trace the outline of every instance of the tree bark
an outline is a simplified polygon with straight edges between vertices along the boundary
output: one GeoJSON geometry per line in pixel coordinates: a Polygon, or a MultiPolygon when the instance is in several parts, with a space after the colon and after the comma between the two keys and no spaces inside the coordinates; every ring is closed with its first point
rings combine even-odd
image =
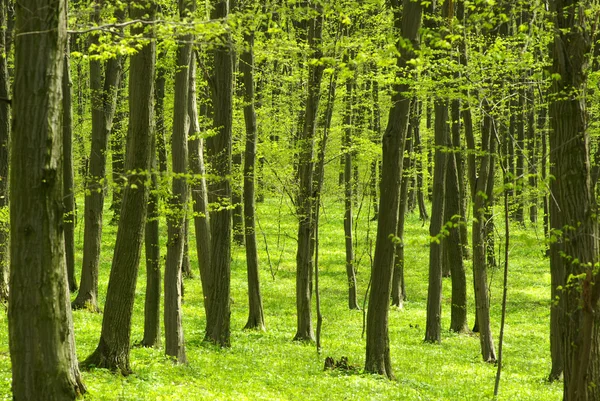
{"type": "MultiPolygon", "coordinates": [[[[480,343],[483,360],[487,362],[495,362],[496,356],[491,330],[489,310],[489,296],[487,280],[487,266],[486,253],[487,243],[486,238],[488,233],[486,229],[486,213],[489,206],[487,192],[488,182],[491,178],[490,170],[493,168],[496,139],[493,135],[493,121],[487,113],[483,118],[482,132],[483,136],[481,149],[484,154],[481,158],[481,164],[479,170],[472,193],[473,203],[472,241],[473,251],[474,290],[475,297],[477,328],[480,334],[480,343]]],[[[484,100],[484,107],[488,107],[489,113],[489,105],[484,100]]]]}
{"type": "Polygon", "coordinates": [[[344,228],[345,238],[346,272],[348,287],[348,305],[349,309],[359,309],[357,301],[356,286],[356,279],[354,265],[353,222],[353,181],[352,177],[353,165],[352,135],[353,125],[353,92],[355,85],[355,78],[348,78],[346,85],[346,89],[344,125],[344,135],[342,141],[344,164],[344,228]]]}
{"type": "MultiPolygon", "coordinates": [[[[151,160],[151,144],[153,133],[153,108],[152,99],[154,87],[155,53],[155,41],[150,41],[141,45],[139,51],[130,58],[129,99],[137,99],[130,103],[130,119],[126,153],[125,170],[137,172],[131,174],[124,190],[120,217],[103,318],[101,335],[97,349],[81,364],[86,367],[94,367],[118,370],[124,375],[131,373],[129,358],[132,313],[147,210],[148,190],[146,183],[151,160]]],[[[143,18],[153,20],[157,4],[152,0],[138,0],[130,8],[131,19],[143,18]]],[[[132,28],[132,34],[142,34],[146,37],[152,33],[145,32],[143,27],[132,28]]]]}
{"type": "MultiPolygon", "coordinates": [[[[10,106],[9,102],[0,102],[0,208],[3,209],[7,208],[9,204],[9,147],[11,127],[10,106]]],[[[8,17],[7,4],[8,0],[2,0],[0,4],[0,50],[3,54],[0,54],[0,97],[8,99],[10,95],[10,91],[9,87],[10,81],[8,66],[7,31],[8,17]]],[[[0,302],[4,302],[8,301],[9,260],[9,226],[8,218],[4,218],[0,224],[0,302]]],[[[69,280],[69,288],[76,291],[77,286],[75,280],[69,280]]],[[[68,199],[66,199],[65,206],[65,212],[68,212],[68,199]]],[[[67,228],[68,222],[65,222],[65,236],[67,236],[67,228]]]]}
{"type": "Polygon", "coordinates": [[[244,97],[244,115],[246,130],[246,135],[244,161],[244,191],[243,196],[244,206],[243,210],[244,216],[246,258],[247,264],[248,288],[249,314],[245,329],[252,329],[265,330],[265,325],[260,283],[258,252],[256,236],[255,211],[255,175],[256,163],[257,129],[254,94],[254,32],[244,35],[245,48],[240,57],[240,71],[243,75],[244,97]]]}
{"type": "Polygon", "coordinates": [[[210,268],[211,264],[210,259],[210,247],[211,241],[207,191],[205,176],[204,157],[204,140],[200,137],[201,129],[199,122],[196,95],[196,67],[195,54],[192,52],[192,60],[190,65],[189,78],[190,79],[188,101],[188,111],[190,119],[190,129],[188,137],[189,143],[189,165],[190,171],[193,175],[190,186],[193,207],[194,225],[196,237],[196,245],[200,276],[202,285],[205,313],[209,316],[209,297],[212,287],[210,268]]]}
{"type": "Polygon", "coordinates": [[[66,5],[64,1],[22,0],[16,8],[15,43],[15,57],[14,106],[10,187],[12,203],[10,211],[10,289],[8,311],[8,326],[10,354],[12,366],[12,400],[74,400],[86,392],[78,369],[65,260],[63,222],[63,158],[61,119],[62,85],[66,39],[66,5]]]}
{"type": "MultiPolygon", "coordinates": [[[[86,178],[84,209],[84,241],[82,275],[79,292],[72,304],[73,309],[87,308],[93,311],[99,311],[98,302],[98,280],[99,262],[101,250],[102,230],[106,174],[106,159],[108,142],[112,126],[112,122],[116,106],[117,92],[120,84],[122,65],[122,56],[117,56],[105,62],[105,79],[102,85],[102,68],[101,61],[96,59],[90,59],[90,82],[92,109],[92,123],[91,148],[89,160],[89,174],[86,178]]],[[[100,9],[103,5],[101,0],[95,3],[94,19],[96,23],[100,23],[100,9]]],[[[94,35],[92,39],[92,44],[98,44],[98,37],[94,35]]],[[[117,15],[118,20],[122,20],[124,16],[117,15]]]]}
{"type": "MultiPolygon", "coordinates": [[[[366,348],[365,371],[380,374],[388,378],[393,378],[389,345],[388,322],[389,301],[394,260],[395,236],[397,227],[399,208],[399,192],[401,183],[403,154],[410,113],[410,98],[404,94],[409,89],[406,83],[394,84],[394,89],[387,127],[382,140],[383,157],[380,190],[380,202],[374,261],[371,273],[372,288],[369,297],[369,306],[366,325],[366,348]]],[[[396,62],[401,72],[410,69],[408,61],[415,57],[413,49],[418,47],[422,12],[421,3],[404,0],[401,19],[398,14],[400,7],[399,1],[393,1],[396,15],[395,24],[406,44],[398,43],[401,55],[396,62]]]]}
{"type": "Polygon", "coordinates": [[[144,333],[141,345],[145,347],[159,347],[161,338],[160,333],[160,311],[161,289],[161,270],[159,221],[160,217],[159,206],[160,198],[158,192],[158,177],[156,147],[156,132],[151,145],[150,189],[144,239],[146,267],[146,288],[144,308],[144,333]]]}
{"type": "MultiPolygon", "coordinates": [[[[296,205],[299,222],[298,227],[298,245],[296,257],[296,294],[297,328],[294,340],[301,341],[314,341],[314,336],[311,311],[313,261],[313,254],[312,237],[314,226],[312,215],[314,198],[313,189],[313,163],[314,145],[320,96],[320,87],[324,66],[308,63],[308,76],[306,106],[304,113],[304,126],[298,141],[299,152],[298,159],[298,170],[299,188],[296,205]]],[[[317,15],[309,21],[308,38],[308,43],[311,53],[311,58],[320,60],[323,20],[322,10],[317,5],[317,15]]]]}
{"type": "Polygon", "coordinates": [[[441,343],[442,284],[443,260],[444,232],[443,234],[446,182],[447,161],[446,150],[449,144],[449,120],[448,115],[449,108],[447,100],[436,99],[434,108],[435,116],[435,149],[432,210],[429,231],[430,239],[429,254],[429,279],[427,307],[425,342],[441,343]]]}
{"type": "MultiPolygon", "coordinates": [[[[75,275],[75,245],[74,232],[76,220],[75,199],[73,190],[74,184],[73,155],[72,148],[73,132],[72,97],[71,90],[72,84],[70,70],[70,57],[69,42],[67,39],[63,72],[62,90],[63,94],[62,106],[63,108],[62,120],[63,146],[63,183],[65,215],[64,224],[65,248],[65,255],[69,288],[72,293],[77,291],[78,287],[75,275]]],[[[0,186],[0,207],[5,206],[6,202],[5,197],[7,196],[0,186]]],[[[2,164],[4,160],[3,155],[0,155],[0,176],[6,177],[6,174],[2,174],[2,164]]],[[[1,116],[4,105],[0,105],[0,125],[4,121],[1,116]]],[[[4,243],[2,237],[4,230],[0,227],[0,244],[4,243]]],[[[2,263],[3,253],[2,245],[0,245],[0,264],[2,263]]],[[[8,93],[0,90],[0,97],[4,97],[8,93]]],[[[2,65],[4,58],[0,62],[0,75],[4,67],[2,65]]],[[[3,282],[0,282],[0,297],[2,293],[1,286],[3,282]]],[[[6,25],[0,21],[0,25],[6,25]]],[[[8,156],[6,160],[8,163],[8,156]]]]}
{"type": "Polygon", "coordinates": [[[412,100],[411,109],[411,113],[407,135],[405,142],[405,154],[403,160],[403,172],[400,191],[399,212],[396,236],[400,239],[395,247],[394,268],[392,283],[392,305],[403,309],[403,304],[406,299],[406,293],[404,277],[404,232],[408,202],[408,189],[410,181],[409,171],[411,166],[414,138],[413,132],[417,127],[420,122],[418,116],[419,101],[416,98],[412,100]]]}
{"type": "Polygon", "coordinates": [[[592,284],[600,281],[600,274],[594,266],[598,260],[598,239],[597,207],[591,181],[589,138],[585,91],[588,67],[588,58],[592,42],[586,14],[587,2],[573,0],[569,1],[553,0],[550,4],[554,22],[554,42],[551,46],[552,74],[560,77],[552,81],[552,95],[550,105],[551,128],[550,141],[550,164],[554,167],[556,182],[552,198],[556,205],[562,229],[562,265],[565,269],[564,306],[563,322],[564,326],[564,401],[600,399],[600,388],[593,384],[600,382],[600,345],[597,340],[599,317],[600,286],[592,284]]]}
{"type": "MultiPolygon", "coordinates": [[[[216,344],[222,347],[230,347],[230,306],[231,218],[231,210],[227,206],[231,204],[231,184],[228,177],[231,173],[232,139],[233,60],[230,34],[226,32],[221,35],[220,39],[222,43],[216,46],[213,52],[214,62],[212,73],[212,97],[214,113],[213,121],[216,134],[207,139],[207,147],[212,176],[217,177],[210,185],[208,200],[212,204],[220,205],[216,210],[211,211],[210,225],[211,235],[211,265],[210,269],[212,288],[210,294],[205,340],[216,344]]],[[[229,0],[215,0],[211,15],[211,19],[225,19],[229,13],[229,0]]]]}
{"type": "MultiPolygon", "coordinates": [[[[193,36],[189,33],[179,37],[180,43],[177,48],[174,99],[173,131],[172,136],[172,168],[173,176],[169,215],[167,219],[168,235],[164,283],[165,301],[164,315],[165,333],[165,351],[166,355],[174,358],[177,363],[183,364],[187,363],[182,322],[182,267],[185,238],[185,223],[187,218],[188,184],[185,177],[188,167],[188,133],[189,129],[188,110],[189,82],[189,69],[191,58],[193,36]]],[[[195,0],[179,0],[178,4],[180,19],[187,18],[192,13],[196,6],[195,0]]]]}

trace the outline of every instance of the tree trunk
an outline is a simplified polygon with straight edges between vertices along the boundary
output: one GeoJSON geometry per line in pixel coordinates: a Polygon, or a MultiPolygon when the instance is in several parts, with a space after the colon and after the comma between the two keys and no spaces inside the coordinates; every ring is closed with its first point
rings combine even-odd
{"type": "MultiPolygon", "coordinates": [[[[182,322],[182,267],[185,238],[185,223],[187,218],[188,184],[185,176],[188,166],[188,133],[189,129],[188,110],[189,80],[189,69],[191,58],[193,36],[189,33],[179,37],[180,43],[177,48],[174,99],[173,131],[172,136],[172,168],[173,176],[169,215],[167,219],[168,231],[167,251],[165,269],[164,287],[165,297],[164,317],[165,331],[165,351],[166,355],[174,358],[177,363],[183,364],[187,363],[182,322]]],[[[195,0],[178,0],[180,19],[188,18],[196,7],[195,0]]]]}
{"type": "Polygon", "coordinates": [[[352,177],[353,165],[352,137],[353,123],[353,92],[355,85],[355,78],[348,78],[346,85],[346,97],[345,101],[346,105],[344,120],[344,135],[342,140],[342,144],[344,157],[344,205],[345,209],[344,220],[346,267],[346,271],[348,287],[348,303],[349,309],[359,309],[357,301],[356,286],[356,279],[354,266],[353,227],[353,181],[352,177]]]}
{"type": "MultiPolygon", "coordinates": [[[[210,203],[222,206],[231,205],[231,184],[228,177],[231,173],[232,139],[233,60],[230,33],[224,33],[220,38],[221,44],[216,46],[213,52],[214,62],[211,80],[212,97],[214,113],[213,121],[216,134],[207,139],[207,147],[212,176],[217,177],[211,184],[208,199],[210,203]]],[[[220,207],[211,212],[210,220],[211,240],[211,264],[210,271],[212,287],[210,294],[205,340],[217,344],[222,347],[230,347],[230,294],[231,230],[231,210],[226,207],[220,207]]],[[[211,15],[211,19],[226,19],[229,13],[229,0],[214,0],[211,15]]]]}
{"type": "MultiPolygon", "coordinates": [[[[298,142],[299,149],[298,164],[299,191],[297,198],[297,215],[299,219],[298,232],[298,245],[296,257],[296,292],[297,330],[293,340],[302,341],[313,341],[314,337],[311,313],[313,260],[312,236],[314,227],[312,216],[313,204],[313,161],[314,145],[320,96],[320,86],[324,67],[310,63],[308,67],[308,92],[304,117],[304,126],[298,142]]],[[[311,53],[311,58],[320,59],[323,17],[321,9],[317,6],[317,15],[309,21],[308,43],[311,53]]]]}
{"type": "Polygon", "coordinates": [[[22,0],[16,9],[15,41],[15,53],[14,108],[10,187],[11,201],[10,218],[10,289],[8,311],[8,328],[12,375],[12,399],[17,401],[26,400],[74,400],[86,392],[78,369],[65,261],[63,222],[63,176],[61,115],[63,63],[66,40],[66,5],[64,1],[22,0]]]}
{"type": "Polygon", "coordinates": [[[200,136],[201,130],[199,123],[196,95],[196,67],[195,54],[192,52],[192,60],[190,65],[189,78],[190,79],[188,101],[188,111],[190,119],[190,131],[188,136],[189,144],[189,165],[190,171],[193,175],[190,187],[193,206],[194,224],[196,239],[196,245],[200,276],[202,285],[205,313],[209,316],[209,295],[211,292],[212,286],[210,270],[210,247],[211,241],[207,191],[205,175],[203,144],[203,140],[200,136]]]}
{"type": "Polygon", "coordinates": [[[399,211],[396,235],[399,239],[395,247],[394,268],[392,283],[392,305],[403,309],[403,304],[406,299],[406,294],[404,278],[404,232],[406,216],[408,204],[408,188],[410,181],[409,171],[411,166],[414,139],[412,134],[420,122],[417,111],[420,106],[418,99],[412,99],[411,110],[411,114],[405,144],[406,154],[403,159],[403,172],[400,191],[399,211]]]}
{"type": "MultiPolygon", "coordinates": [[[[490,171],[494,162],[494,156],[496,140],[493,135],[493,121],[487,113],[483,118],[482,134],[483,134],[481,150],[486,153],[482,156],[479,172],[472,190],[473,206],[472,240],[473,252],[474,285],[477,328],[480,334],[481,353],[484,361],[489,362],[495,362],[496,358],[492,336],[489,312],[489,296],[487,279],[486,240],[487,233],[486,228],[486,212],[489,206],[487,194],[488,181],[491,177],[490,171]]],[[[484,101],[484,107],[488,107],[489,113],[489,105],[484,101]]]]}
{"type": "MultiPolygon", "coordinates": [[[[587,2],[552,0],[550,4],[554,19],[554,42],[551,46],[552,62],[551,73],[561,77],[552,81],[550,109],[551,124],[550,145],[550,164],[554,167],[556,182],[552,196],[558,210],[563,231],[562,246],[562,262],[567,280],[562,295],[564,299],[564,395],[564,401],[600,399],[600,388],[594,384],[600,382],[600,351],[597,335],[599,320],[598,313],[600,293],[600,286],[595,285],[600,279],[600,274],[595,267],[598,257],[598,239],[597,207],[591,184],[588,121],[585,96],[581,96],[586,86],[589,55],[591,48],[591,38],[585,12],[587,7],[587,2]]],[[[561,267],[559,263],[553,267],[561,267]]]]}
{"type": "MultiPolygon", "coordinates": [[[[115,111],[110,139],[113,190],[112,191],[112,199],[110,208],[113,212],[113,216],[110,223],[112,225],[118,225],[120,214],[123,188],[126,182],[124,167],[126,130],[123,122],[127,120],[127,112],[123,106],[118,106],[115,111]]],[[[126,73],[122,71],[121,84],[118,90],[117,97],[118,101],[123,98],[123,94],[125,87],[126,77],[126,73]]],[[[156,125],[158,129],[158,122],[159,118],[157,118],[156,125]]],[[[156,97],[156,103],[159,103],[158,97],[156,97]]],[[[155,110],[159,107],[156,105],[155,110]]],[[[155,80],[158,84],[158,79],[155,80]]]]}
{"type": "MultiPolygon", "coordinates": [[[[0,102],[0,209],[8,208],[9,202],[8,180],[9,170],[9,148],[11,124],[10,115],[10,104],[7,102],[0,102]]],[[[8,21],[7,12],[7,0],[0,1],[0,48],[6,52],[0,59],[0,97],[8,99],[10,95],[9,83],[10,83],[7,60],[8,60],[8,54],[6,46],[7,42],[7,25],[8,21]]],[[[7,218],[0,222],[0,302],[4,303],[8,301],[9,260],[9,223],[7,218]]],[[[73,197],[67,195],[72,192],[65,191],[65,213],[69,212],[69,197],[71,200],[71,206],[73,197]]],[[[75,280],[70,280],[71,277],[69,273],[69,286],[72,291],[76,290],[77,286],[75,280]]],[[[65,229],[65,237],[67,237],[68,225],[68,217],[64,223],[65,229]]],[[[64,90],[64,80],[70,77],[63,77],[63,92],[64,90]]],[[[66,247],[68,257],[68,250],[73,248],[66,247]]],[[[68,177],[65,177],[65,187],[66,183],[68,177]]],[[[69,161],[65,160],[65,170],[67,162],[69,161]]],[[[65,66],[65,70],[69,67],[65,66]]]]}
{"type": "MultiPolygon", "coordinates": [[[[366,325],[366,348],[365,371],[384,375],[390,379],[394,377],[392,370],[389,344],[388,323],[388,314],[392,274],[393,270],[395,241],[390,238],[390,234],[395,234],[397,229],[399,206],[399,192],[401,183],[403,154],[410,113],[410,98],[404,94],[409,88],[407,83],[394,84],[392,100],[387,127],[382,140],[383,157],[380,190],[380,202],[375,252],[371,275],[372,287],[369,297],[369,306],[366,325]]],[[[399,71],[404,71],[408,68],[408,61],[414,57],[413,49],[418,46],[422,12],[422,4],[409,0],[403,0],[402,17],[398,15],[400,11],[399,2],[394,0],[395,15],[395,25],[400,28],[401,36],[405,40],[397,44],[401,54],[397,61],[399,71]]]]}
{"type": "Polygon", "coordinates": [[[451,305],[451,317],[450,330],[459,333],[465,333],[469,332],[467,321],[467,289],[463,250],[468,243],[461,237],[466,234],[465,213],[463,209],[464,203],[464,181],[461,189],[461,180],[458,166],[460,158],[460,132],[458,104],[452,104],[452,111],[453,118],[451,151],[447,155],[445,215],[445,224],[449,224],[449,233],[444,242],[446,258],[444,262],[448,265],[451,271],[452,288],[451,305]]]}
{"type": "Polygon", "coordinates": [[[425,342],[440,343],[441,339],[442,288],[443,256],[443,247],[446,242],[443,237],[445,199],[447,162],[446,149],[450,142],[448,113],[449,109],[448,100],[436,99],[435,104],[435,151],[433,187],[432,215],[429,230],[430,239],[429,254],[429,278],[425,342]]]}
{"type": "MultiPolygon", "coordinates": [[[[75,196],[73,192],[73,114],[71,90],[72,83],[71,78],[71,59],[69,51],[69,41],[67,40],[64,65],[62,86],[63,98],[62,104],[63,110],[62,118],[63,148],[63,185],[65,212],[64,222],[65,236],[65,256],[67,267],[67,279],[69,283],[69,290],[73,292],[77,291],[77,281],[75,277],[75,196]]],[[[0,226],[0,271],[4,268],[4,256],[6,251],[4,238],[6,234],[4,229],[0,226]]],[[[6,206],[8,203],[7,194],[3,187],[5,180],[0,179],[0,207],[6,206]]],[[[8,111],[8,105],[2,104],[0,108],[0,127],[4,127],[4,117],[4,110],[8,111]]],[[[7,170],[3,170],[4,164],[4,155],[0,154],[0,177],[6,177],[7,170]]],[[[6,68],[6,57],[1,57],[0,62],[0,75],[6,68]]],[[[8,96],[8,91],[3,91],[0,83],[0,97],[8,96]]],[[[2,295],[2,285],[4,281],[0,281],[0,298],[2,295]]],[[[0,134],[0,143],[7,143],[1,139],[4,135],[0,134]]],[[[6,167],[8,167],[8,155],[6,155],[6,167]]],[[[2,150],[8,150],[7,146],[2,146],[2,150]]],[[[0,21],[1,26],[6,25],[0,21]]],[[[1,77],[0,82],[4,82],[1,77]]]]}
{"type": "MultiPolygon", "coordinates": [[[[130,60],[129,99],[137,99],[130,103],[130,119],[126,153],[125,170],[140,172],[131,175],[124,189],[121,211],[102,324],[102,329],[98,347],[81,365],[85,366],[118,370],[124,375],[131,373],[129,359],[132,312],[144,231],[149,193],[146,183],[151,160],[151,145],[153,133],[153,110],[152,99],[154,87],[155,51],[155,41],[150,41],[141,45],[139,50],[130,60]]],[[[138,0],[130,8],[130,18],[154,18],[156,3],[152,0],[138,0]]],[[[132,28],[132,34],[142,34],[146,37],[152,33],[145,32],[143,27],[132,28]]]]}
{"type": "Polygon", "coordinates": [[[264,331],[265,327],[262,299],[260,288],[260,281],[258,251],[256,236],[255,211],[255,180],[257,133],[257,126],[254,99],[254,32],[244,35],[245,46],[247,46],[240,56],[240,71],[243,75],[244,97],[244,115],[246,130],[246,135],[244,161],[244,191],[243,196],[244,206],[243,211],[244,215],[245,241],[247,267],[248,285],[249,314],[245,329],[256,329],[264,331]]]}
{"type": "MultiPolygon", "coordinates": [[[[92,140],[89,161],[89,174],[86,178],[86,194],[84,204],[84,241],[82,275],[78,295],[71,305],[75,309],[87,308],[93,311],[99,311],[97,299],[98,295],[98,274],[101,249],[103,215],[106,173],[106,158],[108,142],[112,126],[112,121],[115,111],[118,88],[120,84],[122,65],[122,56],[117,56],[105,62],[105,79],[102,85],[102,66],[100,60],[90,59],[90,85],[92,101],[92,140]]],[[[95,7],[95,22],[100,23],[100,12],[101,2],[96,2],[95,7]]],[[[92,36],[92,44],[98,44],[98,36],[92,36]]],[[[117,16],[120,21],[125,16],[117,16]]]]}
{"type": "Polygon", "coordinates": [[[156,132],[152,142],[151,149],[152,149],[150,173],[151,180],[144,240],[145,244],[146,276],[146,288],[144,308],[144,333],[141,345],[145,347],[158,347],[161,341],[160,328],[161,273],[160,242],[159,221],[160,217],[159,204],[160,199],[159,195],[156,147],[156,132]]]}

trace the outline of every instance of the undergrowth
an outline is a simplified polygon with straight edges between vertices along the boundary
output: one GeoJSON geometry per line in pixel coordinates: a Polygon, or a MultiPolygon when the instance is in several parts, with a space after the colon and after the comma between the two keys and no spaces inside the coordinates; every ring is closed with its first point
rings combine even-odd
{"type": "MultiPolygon", "coordinates": [[[[445,279],[442,324],[445,329],[440,346],[424,343],[428,261],[428,226],[419,221],[417,213],[408,215],[405,239],[407,301],[402,310],[391,308],[389,317],[391,353],[396,382],[362,373],[366,343],[362,337],[363,312],[347,310],[347,301],[342,202],[333,198],[323,210],[320,232],[320,289],[323,317],[322,351],[319,355],[313,346],[292,342],[295,329],[295,279],[296,221],[279,199],[270,198],[258,206],[259,219],[258,238],[261,266],[261,283],[267,332],[242,331],[247,318],[247,283],[243,248],[236,246],[232,254],[232,336],[230,349],[217,349],[202,343],[205,319],[195,251],[190,247],[195,278],[185,280],[184,329],[189,365],[177,366],[164,356],[164,349],[133,348],[131,352],[132,375],[125,377],[100,369],[84,372],[83,377],[88,389],[85,400],[479,400],[492,399],[496,366],[481,362],[478,335],[457,335],[448,331],[450,315],[450,279],[445,279]],[[329,356],[337,361],[344,357],[353,368],[351,372],[341,369],[324,369],[324,360],[329,356]]],[[[506,331],[504,349],[504,366],[499,400],[560,400],[562,386],[544,381],[550,369],[549,344],[549,261],[543,257],[544,243],[532,227],[527,230],[514,226],[512,239],[506,331]]],[[[364,210],[357,227],[358,291],[361,305],[369,279],[371,240],[375,238],[375,225],[364,210]]],[[[73,312],[78,356],[81,361],[97,346],[103,316],[82,310],[73,312]]],[[[11,399],[10,386],[11,377],[6,314],[0,313],[0,393],[5,400],[11,399]]],[[[104,304],[116,230],[114,226],[107,225],[104,230],[101,263],[99,304],[104,304]]],[[[145,271],[143,261],[137,287],[131,341],[136,342],[142,338],[145,271]]],[[[501,305],[501,271],[490,271],[493,334],[497,343],[501,305]]],[[[81,267],[83,229],[77,228],[77,271],[81,267]]],[[[469,286],[469,324],[473,324],[472,286],[469,286]]],[[[471,264],[467,261],[467,275],[472,278],[471,264]]]]}

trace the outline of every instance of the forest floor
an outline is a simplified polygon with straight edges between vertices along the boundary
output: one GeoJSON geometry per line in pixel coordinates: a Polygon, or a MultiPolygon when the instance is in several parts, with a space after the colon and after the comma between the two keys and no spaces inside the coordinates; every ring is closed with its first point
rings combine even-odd
{"type": "MultiPolygon", "coordinates": [[[[222,350],[202,343],[205,322],[194,241],[190,238],[190,257],[196,278],[185,279],[184,328],[189,365],[177,366],[164,356],[164,349],[133,348],[131,354],[132,375],[125,377],[100,369],[82,373],[88,389],[85,400],[432,400],[492,400],[496,366],[481,361],[478,335],[457,335],[447,330],[450,322],[450,279],[444,279],[442,344],[424,344],[428,262],[428,225],[418,220],[418,213],[408,215],[405,239],[407,301],[402,310],[392,308],[389,315],[391,356],[396,382],[361,373],[364,362],[363,312],[347,310],[347,297],[342,204],[339,199],[329,200],[321,219],[320,268],[320,290],[323,316],[322,351],[319,355],[314,346],[292,342],[295,331],[295,254],[296,220],[277,198],[258,205],[260,224],[258,234],[261,268],[261,284],[267,332],[243,331],[247,316],[247,281],[243,246],[234,246],[232,266],[231,348],[222,350]],[[324,370],[324,359],[329,356],[337,360],[346,357],[358,370],[324,370]]],[[[563,385],[545,381],[550,369],[549,334],[550,276],[541,227],[520,228],[514,225],[511,238],[509,284],[503,370],[498,400],[560,400],[563,385]]],[[[369,278],[369,242],[375,238],[376,223],[370,222],[363,209],[357,228],[358,289],[361,306],[369,278]]],[[[74,320],[78,356],[81,361],[96,348],[103,315],[75,310],[74,320]]],[[[6,313],[0,312],[0,399],[12,399],[10,392],[11,376],[6,313]]],[[[105,225],[100,277],[100,305],[104,304],[116,230],[115,226],[105,225]]],[[[500,323],[502,288],[502,271],[494,268],[489,274],[494,339],[497,345],[500,323]]],[[[145,269],[142,261],[137,287],[132,334],[133,343],[142,339],[145,284],[145,269]]],[[[76,229],[78,271],[81,265],[83,230],[81,224],[76,229]]],[[[469,324],[473,325],[472,285],[469,285],[469,324]]],[[[468,284],[472,282],[471,263],[467,261],[468,284]]]]}

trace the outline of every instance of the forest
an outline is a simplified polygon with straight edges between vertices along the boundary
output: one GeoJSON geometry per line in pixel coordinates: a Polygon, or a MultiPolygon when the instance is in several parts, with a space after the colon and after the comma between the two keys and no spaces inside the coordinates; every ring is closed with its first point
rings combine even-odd
{"type": "Polygon", "coordinates": [[[600,0],[72,0],[0,0],[0,304],[0,398],[8,400],[537,400],[600,401],[600,229],[597,206],[600,189],[600,0]]]}

